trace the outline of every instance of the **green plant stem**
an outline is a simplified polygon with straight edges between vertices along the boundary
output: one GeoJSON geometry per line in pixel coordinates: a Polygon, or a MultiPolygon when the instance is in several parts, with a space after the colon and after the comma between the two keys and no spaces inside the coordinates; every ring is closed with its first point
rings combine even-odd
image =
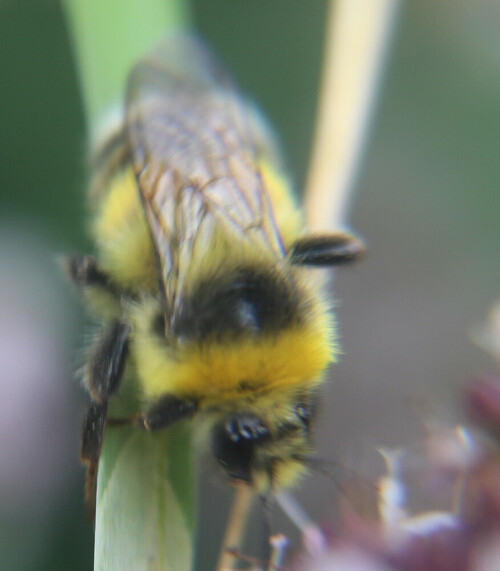
{"type": "Polygon", "coordinates": [[[188,1],[182,0],[63,0],[81,82],[81,90],[88,123],[93,134],[103,115],[110,108],[123,100],[127,78],[132,66],[157,43],[160,38],[169,30],[186,28],[188,24],[188,1]]]}
{"type": "MultiPolygon", "coordinates": [[[[94,566],[95,570],[118,571],[125,569],[160,571],[186,571],[192,567],[195,522],[194,479],[190,431],[188,426],[180,425],[154,435],[128,427],[107,428],[98,473],[96,513],[95,557],[94,566]]],[[[154,46],[167,31],[187,27],[188,18],[186,0],[63,0],[81,83],[81,91],[91,140],[95,137],[104,114],[124,101],[127,77],[133,65],[154,46]]],[[[137,400],[126,384],[111,410],[110,416],[129,412],[137,400]]]]}
{"type": "Polygon", "coordinates": [[[191,434],[188,426],[184,424],[154,434],[143,432],[131,427],[109,428],[105,440],[99,470],[96,511],[95,546],[95,569],[104,571],[129,569],[163,571],[186,571],[192,567],[195,518],[194,513],[194,482],[191,452],[191,434]]]}

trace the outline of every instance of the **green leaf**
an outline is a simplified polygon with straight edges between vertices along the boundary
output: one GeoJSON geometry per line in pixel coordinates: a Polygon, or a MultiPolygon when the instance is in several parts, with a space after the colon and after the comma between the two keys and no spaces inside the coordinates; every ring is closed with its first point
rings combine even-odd
{"type": "Polygon", "coordinates": [[[190,432],[188,426],[184,424],[153,434],[130,427],[108,428],[99,470],[97,498],[95,553],[95,569],[100,570],[140,569],[178,571],[184,571],[192,567],[194,520],[194,501],[193,497],[194,477],[192,466],[190,432]]]}
{"type": "Polygon", "coordinates": [[[78,66],[85,109],[91,132],[94,133],[103,115],[110,108],[123,100],[127,78],[132,66],[154,46],[168,30],[187,28],[188,24],[189,3],[185,0],[63,0],[73,46],[78,66]]]}
{"type": "MultiPolygon", "coordinates": [[[[185,423],[154,434],[127,426],[108,428],[105,435],[98,476],[97,491],[94,569],[106,571],[139,570],[185,571],[192,568],[195,518],[193,466],[190,429],[185,423]]],[[[188,6],[185,0],[63,0],[81,83],[82,98],[91,136],[95,135],[103,116],[113,107],[123,103],[127,78],[132,66],[142,57],[170,30],[188,27],[188,6]]],[[[125,383],[120,398],[112,407],[114,414],[129,414],[137,400],[133,385],[125,383]]]]}

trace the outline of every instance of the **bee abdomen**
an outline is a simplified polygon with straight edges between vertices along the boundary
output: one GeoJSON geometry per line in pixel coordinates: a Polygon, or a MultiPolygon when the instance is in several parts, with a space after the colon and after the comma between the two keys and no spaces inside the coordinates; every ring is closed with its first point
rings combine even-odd
{"type": "Polygon", "coordinates": [[[208,338],[221,339],[226,338],[230,339],[245,335],[256,335],[277,333],[298,321],[300,313],[300,298],[294,284],[288,279],[271,271],[267,272],[251,267],[237,269],[228,275],[201,282],[192,293],[185,298],[173,327],[174,336],[202,341],[208,338]]]}

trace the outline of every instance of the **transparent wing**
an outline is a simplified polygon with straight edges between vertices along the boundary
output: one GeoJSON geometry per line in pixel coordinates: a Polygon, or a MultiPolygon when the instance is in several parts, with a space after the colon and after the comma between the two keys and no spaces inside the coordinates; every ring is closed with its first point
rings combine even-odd
{"type": "Polygon", "coordinates": [[[216,224],[238,240],[251,240],[256,246],[273,252],[277,258],[283,257],[284,253],[267,194],[263,188],[258,166],[259,154],[273,152],[249,104],[240,97],[228,76],[205,47],[189,36],[175,36],[168,39],[150,56],[138,64],[131,74],[127,106],[127,122],[129,142],[144,207],[154,242],[168,310],[172,312],[179,303],[184,277],[197,241],[205,239],[216,224]]]}

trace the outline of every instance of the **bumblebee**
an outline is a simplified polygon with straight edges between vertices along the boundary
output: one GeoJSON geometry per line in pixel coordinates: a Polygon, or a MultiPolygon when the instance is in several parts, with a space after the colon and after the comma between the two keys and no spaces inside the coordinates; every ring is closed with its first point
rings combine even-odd
{"type": "Polygon", "coordinates": [[[90,192],[92,230],[98,256],[73,255],[68,260],[69,274],[104,325],[90,352],[84,374],[91,401],[83,425],[81,456],[87,467],[87,489],[90,496],[95,481],[110,399],[118,393],[126,364],[139,391],[142,405],[133,422],[146,431],[162,430],[183,419],[191,419],[203,445],[208,448],[232,482],[243,482],[263,496],[293,485],[306,471],[313,450],[311,436],[316,398],[327,367],[338,355],[332,311],[313,267],[334,266],[354,261],[362,251],[361,240],[343,233],[308,235],[271,134],[254,106],[239,94],[231,79],[207,48],[191,37],[168,38],[130,73],[124,122],[100,144],[95,156],[90,192]]]}

